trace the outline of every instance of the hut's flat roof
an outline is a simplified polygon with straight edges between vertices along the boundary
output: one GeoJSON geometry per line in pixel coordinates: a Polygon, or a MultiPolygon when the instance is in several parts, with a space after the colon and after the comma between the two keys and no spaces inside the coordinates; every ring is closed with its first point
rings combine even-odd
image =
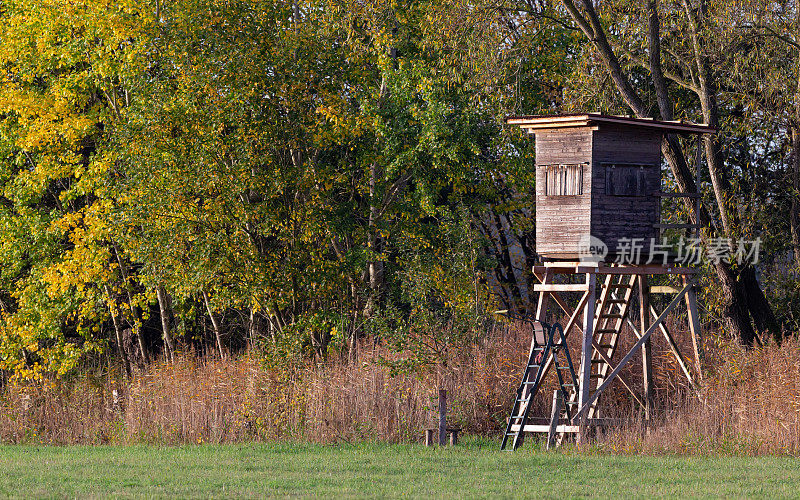
{"type": "Polygon", "coordinates": [[[587,113],[585,114],[550,115],[531,115],[509,116],[505,118],[506,124],[517,125],[531,132],[541,129],[547,129],[590,126],[602,123],[607,123],[664,130],[665,132],[686,133],[712,133],[717,132],[715,128],[705,125],[682,121],[663,121],[647,118],[637,118],[625,116],[607,115],[595,113],[587,113]]]}

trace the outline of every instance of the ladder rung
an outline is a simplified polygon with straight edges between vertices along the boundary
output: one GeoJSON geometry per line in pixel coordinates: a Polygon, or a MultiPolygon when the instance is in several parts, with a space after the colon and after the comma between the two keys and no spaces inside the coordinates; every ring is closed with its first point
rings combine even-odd
{"type": "Polygon", "coordinates": [[[614,329],[597,329],[593,331],[598,334],[612,333],[616,333],[618,331],[614,329]]]}
{"type": "Polygon", "coordinates": [[[593,359],[589,361],[592,363],[605,363],[605,360],[601,359],[593,359]]]}
{"type": "Polygon", "coordinates": [[[603,318],[621,319],[623,317],[621,314],[615,313],[612,313],[608,314],[601,314],[600,317],[603,318]]]}
{"type": "Polygon", "coordinates": [[[604,348],[609,349],[607,348],[612,348],[615,346],[612,344],[599,344],[598,347],[600,348],[604,348]]]}
{"type": "Polygon", "coordinates": [[[590,374],[590,379],[598,379],[604,377],[600,374],[590,374]]]}
{"type": "Polygon", "coordinates": [[[576,401],[568,401],[564,404],[569,405],[576,405],[579,403],[576,401]]]}
{"type": "Polygon", "coordinates": [[[619,304],[623,304],[627,302],[626,300],[622,299],[608,299],[607,298],[606,303],[619,304]]]}
{"type": "MultiPolygon", "coordinates": [[[[632,288],[629,284],[625,283],[613,283],[607,286],[610,288],[632,288]]],[[[605,289],[606,285],[604,282],[603,286],[605,289]]]]}

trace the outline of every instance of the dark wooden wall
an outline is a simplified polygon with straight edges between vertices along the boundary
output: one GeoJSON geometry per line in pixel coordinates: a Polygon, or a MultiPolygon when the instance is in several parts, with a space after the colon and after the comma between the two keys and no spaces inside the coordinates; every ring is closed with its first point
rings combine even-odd
{"type": "Polygon", "coordinates": [[[616,248],[620,238],[643,238],[645,242],[644,255],[649,248],[650,238],[658,238],[659,230],[652,226],[660,221],[660,199],[652,194],[660,191],[661,177],[661,132],[640,127],[623,127],[604,123],[593,135],[591,233],[605,242],[612,254],[616,248]],[[605,167],[609,164],[651,165],[643,169],[643,181],[645,185],[641,187],[640,196],[615,196],[606,192],[607,184],[607,172],[605,167]]]}

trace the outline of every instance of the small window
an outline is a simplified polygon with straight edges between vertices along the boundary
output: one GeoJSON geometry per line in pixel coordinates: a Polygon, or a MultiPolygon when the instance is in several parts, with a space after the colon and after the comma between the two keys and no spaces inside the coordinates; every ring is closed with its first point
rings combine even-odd
{"type": "Polygon", "coordinates": [[[574,196],[583,194],[583,180],[584,164],[558,164],[556,165],[547,165],[543,166],[545,175],[545,196],[574,196]]]}
{"type": "Polygon", "coordinates": [[[605,164],[606,182],[606,194],[614,196],[647,196],[647,186],[646,169],[655,167],[652,165],[609,164],[605,164]]]}

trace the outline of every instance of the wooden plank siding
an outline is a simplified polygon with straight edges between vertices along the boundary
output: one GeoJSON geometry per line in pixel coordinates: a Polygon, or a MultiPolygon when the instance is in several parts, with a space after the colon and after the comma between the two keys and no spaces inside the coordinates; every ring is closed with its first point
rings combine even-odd
{"type": "Polygon", "coordinates": [[[536,252],[543,256],[553,258],[575,258],[579,242],[590,232],[592,174],[591,170],[592,150],[592,129],[587,127],[552,130],[536,130],[536,252]],[[545,166],[557,164],[584,164],[582,194],[563,196],[545,196],[545,166]]]}
{"type": "Polygon", "coordinates": [[[620,238],[643,238],[645,242],[642,255],[648,254],[650,238],[658,238],[659,232],[653,225],[658,223],[660,218],[660,199],[652,194],[660,191],[661,179],[661,131],[642,128],[605,124],[593,133],[592,156],[592,185],[591,230],[592,234],[606,243],[611,257],[618,246],[620,238]],[[607,169],[611,164],[624,165],[644,165],[642,181],[646,184],[641,189],[642,196],[616,196],[606,192],[607,184],[607,169]]]}
{"type": "Polygon", "coordinates": [[[642,238],[646,240],[641,255],[647,255],[650,238],[657,238],[659,233],[653,225],[660,221],[660,199],[652,194],[661,190],[661,154],[660,147],[662,131],[645,128],[603,123],[595,126],[536,130],[536,250],[542,257],[558,259],[573,259],[579,257],[579,243],[590,234],[604,241],[611,251],[608,259],[612,259],[621,238],[642,238]],[[584,164],[582,195],[546,196],[546,167],[561,164],[584,164]],[[635,192],[644,196],[615,195],[607,193],[607,185],[625,181],[619,177],[625,174],[626,165],[645,165],[644,169],[636,169],[636,182],[614,189],[619,193],[635,192]],[[606,172],[609,164],[620,165],[616,176],[609,180],[606,172]]]}

